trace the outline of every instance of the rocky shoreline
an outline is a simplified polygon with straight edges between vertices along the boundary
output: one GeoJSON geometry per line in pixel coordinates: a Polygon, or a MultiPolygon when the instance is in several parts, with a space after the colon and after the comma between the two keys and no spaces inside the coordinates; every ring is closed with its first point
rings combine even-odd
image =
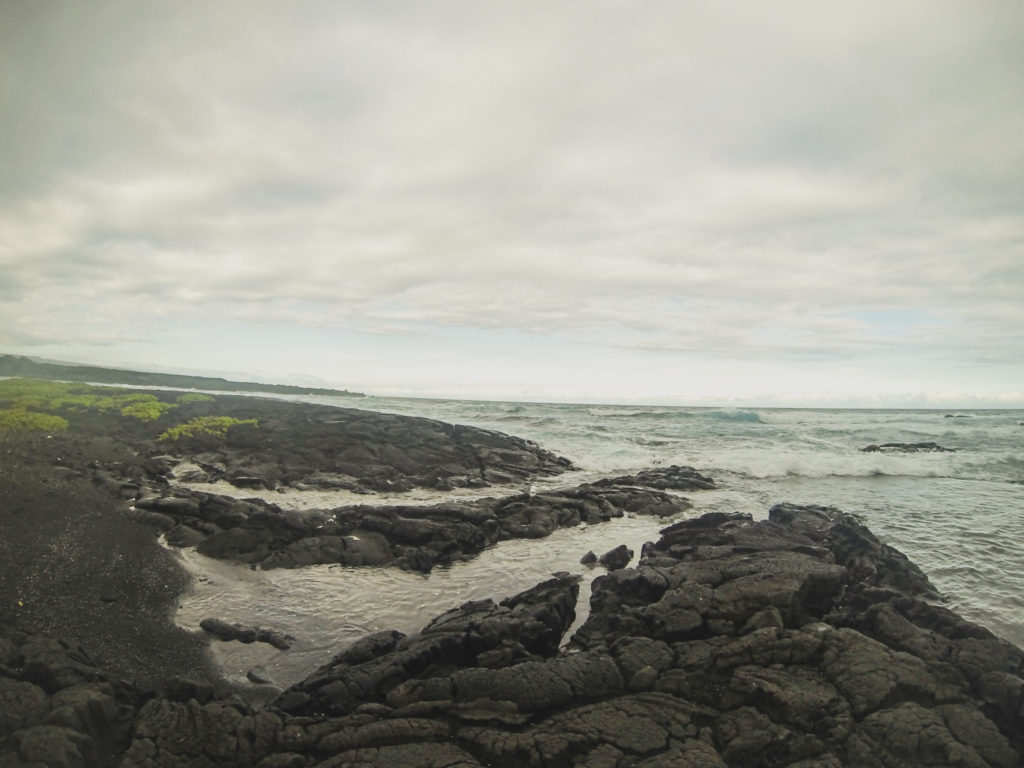
{"type": "MultiPolygon", "coordinates": [[[[538,766],[800,766],[1021,766],[1024,755],[1024,652],[940,606],[936,589],[912,562],[880,541],[854,517],[829,507],[775,506],[763,522],[740,515],[710,514],[669,524],[632,567],[617,567],[593,580],[590,615],[570,639],[580,583],[563,573],[502,601],[478,600],[444,612],[415,634],[386,631],[363,638],[267,704],[253,704],[216,676],[202,655],[204,636],[174,628],[169,617],[184,580],[171,555],[155,544],[155,532],[214,556],[264,567],[298,567],[319,561],[422,571],[479,553],[498,540],[546,536],[558,527],[594,524],[628,513],[675,517],[689,505],[679,494],[713,487],[712,480],[689,468],[667,468],[554,492],[524,493],[426,507],[361,505],[296,514],[270,504],[173,487],[167,480],[170,468],[188,463],[237,481],[270,487],[344,483],[363,490],[404,484],[451,487],[527,481],[569,468],[568,462],[515,438],[422,420],[241,397],[187,405],[175,419],[215,414],[259,421],[261,432],[167,448],[153,438],[167,424],[139,425],[86,414],[64,434],[3,435],[0,441],[5,548],[0,588],[0,767],[257,766],[267,768],[538,766]]],[[[287,644],[288,638],[223,622],[209,624],[216,636],[287,644]]]]}
{"type": "Polygon", "coordinates": [[[183,488],[143,489],[127,512],[130,518],[165,531],[168,542],[175,546],[195,546],[202,555],[269,568],[297,568],[317,564],[392,566],[423,572],[478,553],[500,541],[546,537],[557,529],[596,524],[631,514],[671,517],[691,508],[687,498],[653,489],[696,490],[714,487],[714,482],[691,468],[667,467],[638,477],[624,477],[557,491],[447,502],[429,506],[389,505],[356,505],[324,510],[289,511],[257,498],[245,500],[183,488]]]}
{"type": "Polygon", "coordinates": [[[880,542],[853,517],[829,508],[781,506],[760,523],[740,515],[709,515],[668,526],[659,541],[647,547],[640,565],[597,578],[589,618],[566,651],[559,645],[573,619],[578,581],[561,575],[502,602],[477,601],[449,610],[412,636],[386,631],[362,639],[266,706],[254,707],[235,695],[216,697],[210,684],[180,679],[169,681],[157,692],[144,692],[105,677],[81,651],[52,640],[16,633],[0,642],[7,745],[18,752],[0,765],[236,766],[283,768],[358,766],[918,766],[1019,766],[1024,745],[1024,652],[933,603],[934,589],[914,564],[880,542]]]}

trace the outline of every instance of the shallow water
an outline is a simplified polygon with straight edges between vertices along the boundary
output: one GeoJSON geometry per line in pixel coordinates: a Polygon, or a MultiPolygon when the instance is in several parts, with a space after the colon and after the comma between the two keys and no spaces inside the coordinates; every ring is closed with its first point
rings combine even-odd
{"type": "MultiPolygon", "coordinates": [[[[861,516],[874,533],[912,558],[948,598],[948,606],[1022,647],[1024,642],[1024,411],[961,411],[962,418],[945,418],[943,412],[767,409],[722,409],[498,403],[372,398],[357,401],[312,397],[288,398],[421,416],[509,432],[572,459],[579,471],[537,482],[538,489],[556,488],[654,466],[689,464],[714,477],[720,489],[686,494],[695,503],[694,515],[710,511],[740,511],[762,519],[773,504],[784,502],[827,504],[861,516]],[[955,453],[864,453],[860,449],[871,443],[934,441],[955,453]]],[[[292,651],[214,642],[215,653],[234,676],[260,664],[279,685],[292,682],[324,662],[357,637],[382,629],[417,630],[434,615],[469,599],[508,597],[560,570],[584,574],[584,611],[593,573],[577,562],[588,549],[601,553],[625,541],[637,551],[669,521],[639,518],[561,531],[547,539],[507,542],[427,577],[390,569],[348,569],[323,566],[295,571],[255,571],[209,560],[186,550],[181,557],[200,578],[193,593],[183,597],[178,622],[193,628],[207,616],[280,629],[297,637],[292,651]]],[[[266,493],[265,498],[284,507],[330,507],[354,503],[435,503],[452,495],[430,490],[394,495],[266,493]]],[[[463,499],[526,489],[509,488],[460,492],[463,499]]],[[[197,486],[218,492],[240,493],[229,486],[197,486]]]]}
{"type": "Polygon", "coordinates": [[[259,667],[273,681],[282,686],[298,681],[361,636],[389,628],[412,634],[443,611],[471,600],[489,598],[498,600],[514,595],[561,571],[583,575],[578,616],[570,634],[583,622],[590,595],[590,580],[605,570],[581,565],[580,558],[590,549],[599,555],[625,542],[638,556],[643,542],[657,538],[658,530],[671,521],[639,516],[616,519],[601,524],[558,530],[545,539],[504,541],[476,557],[434,570],[429,576],[393,568],[360,568],[322,565],[296,570],[257,570],[208,558],[190,549],[180,551],[181,560],[196,578],[192,591],[183,597],[176,621],[185,628],[196,629],[204,618],[215,617],[250,626],[271,627],[295,637],[292,649],[282,652],[268,645],[213,641],[213,654],[229,676],[241,681],[251,667],[259,667]]]}

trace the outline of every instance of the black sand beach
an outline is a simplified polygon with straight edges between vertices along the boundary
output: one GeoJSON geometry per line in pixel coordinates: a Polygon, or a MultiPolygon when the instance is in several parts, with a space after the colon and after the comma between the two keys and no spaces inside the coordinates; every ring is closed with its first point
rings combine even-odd
{"type": "Polygon", "coordinates": [[[614,567],[595,581],[590,615],[566,651],[561,640],[574,619],[578,581],[561,575],[498,603],[486,600],[453,607],[414,636],[382,631],[324,659],[323,667],[267,704],[254,704],[218,678],[203,652],[208,638],[175,628],[171,613],[188,580],[156,536],[196,536],[222,557],[256,563],[290,548],[377,568],[361,541],[374,537],[391,567],[414,568],[468,555],[504,536],[544,536],[557,526],[600,522],[618,514],[676,514],[686,507],[671,491],[697,492],[714,481],[689,468],[674,468],[534,497],[527,494],[426,512],[397,507],[374,514],[350,511],[351,527],[315,534],[280,508],[176,491],[168,485],[167,470],[182,459],[244,487],[494,486],[558,473],[569,463],[515,438],[423,420],[246,398],[176,403],[177,392],[152,394],[173,407],[148,422],[95,411],[68,412],[64,432],[7,432],[0,437],[0,612],[0,766],[257,766],[264,768],[516,766],[800,766],[1020,766],[1024,748],[1024,652],[937,605],[938,592],[914,564],[876,539],[858,520],[835,509],[781,505],[764,521],[720,513],[674,523],[633,567],[614,567]],[[237,432],[173,442],[155,439],[173,426],[211,415],[256,423],[237,432]]]}
{"type": "Polygon", "coordinates": [[[84,469],[94,462],[106,466],[132,459],[120,445],[101,439],[9,433],[0,436],[0,515],[3,534],[0,543],[0,609],[6,625],[61,638],[87,648],[99,666],[147,688],[179,674],[213,680],[215,674],[204,657],[205,640],[172,625],[171,615],[188,579],[171,554],[157,543],[153,528],[126,519],[120,498],[98,484],[84,469]]]}

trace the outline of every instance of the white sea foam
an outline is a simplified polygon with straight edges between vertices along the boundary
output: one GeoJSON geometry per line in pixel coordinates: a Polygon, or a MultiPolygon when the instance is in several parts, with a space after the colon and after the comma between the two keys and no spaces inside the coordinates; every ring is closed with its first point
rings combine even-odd
{"type": "Polygon", "coordinates": [[[286,509],[306,510],[311,509],[332,509],[343,506],[366,505],[382,506],[389,505],[427,506],[453,500],[465,501],[498,495],[507,495],[526,492],[529,484],[519,484],[481,489],[463,488],[446,491],[424,488],[417,488],[407,492],[377,492],[359,493],[343,489],[329,490],[300,490],[284,487],[276,490],[264,489],[241,489],[224,480],[212,482],[177,482],[179,486],[202,492],[242,498],[258,498],[286,509]]]}
{"type": "Polygon", "coordinates": [[[747,476],[753,479],[765,479],[791,476],[810,477],[869,477],[883,475],[918,477],[956,477],[965,461],[954,454],[942,453],[895,454],[854,452],[847,454],[840,454],[809,450],[768,453],[752,448],[733,451],[726,451],[706,456],[709,472],[717,469],[747,476]]]}

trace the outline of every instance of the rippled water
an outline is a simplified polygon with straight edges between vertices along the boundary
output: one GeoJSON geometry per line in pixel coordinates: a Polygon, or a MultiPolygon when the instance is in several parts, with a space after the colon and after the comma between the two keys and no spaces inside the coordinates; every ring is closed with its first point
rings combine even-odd
{"type": "MultiPolygon", "coordinates": [[[[600,554],[624,542],[638,554],[644,541],[656,539],[658,530],[667,523],[653,517],[620,518],[603,524],[556,531],[546,539],[505,541],[478,557],[422,575],[393,568],[360,568],[322,565],[296,570],[257,570],[204,557],[189,549],[180,553],[186,565],[197,578],[192,591],[184,597],[176,619],[180,625],[197,630],[201,620],[210,616],[254,626],[271,627],[296,637],[293,647],[284,653],[268,645],[213,642],[214,655],[229,675],[241,679],[254,666],[282,686],[301,679],[359,637],[388,628],[413,633],[435,616],[465,601],[490,598],[497,600],[520,592],[560,571],[582,575],[580,602],[589,606],[590,580],[604,570],[580,565],[580,559],[589,549],[600,554]]],[[[581,612],[571,633],[585,618],[581,612]]]]}
{"type": "MultiPolygon", "coordinates": [[[[526,438],[573,460],[580,470],[538,484],[541,488],[567,486],[599,477],[661,465],[690,464],[716,478],[719,490],[690,493],[695,515],[709,511],[742,511],[762,519],[773,504],[787,502],[828,504],[860,515],[877,535],[916,561],[948,599],[950,607],[1024,647],[1024,411],[961,412],[962,418],[945,418],[944,412],[768,409],[749,410],[498,403],[370,398],[355,403],[362,408],[422,416],[503,431],[526,438]],[[860,452],[868,443],[933,441],[956,452],[903,454],[860,452]]],[[[638,552],[643,540],[653,540],[667,521],[638,518],[561,531],[547,539],[503,543],[469,561],[424,576],[388,569],[309,568],[298,571],[254,571],[182,552],[186,564],[199,576],[195,591],[183,598],[178,621],[192,628],[207,616],[277,628],[298,638],[292,651],[215,642],[215,653],[231,674],[241,675],[258,664],[280,685],[297,680],[364,633],[390,628],[413,632],[438,613],[469,599],[507,597],[560,570],[584,574],[584,609],[593,573],[577,562],[588,548],[600,553],[626,541],[638,552]]],[[[292,494],[269,494],[269,498],[284,507],[327,507],[353,502],[334,494],[292,494]]],[[[435,503],[444,493],[418,491],[394,498],[378,497],[376,503],[435,503]]],[[[352,407],[353,401],[308,397],[309,401],[352,407]]],[[[374,497],[358,496],[358,503],[369,503],[374,497]]],[[[212,490],[237,493],[228,485],[212,490]]]]}

